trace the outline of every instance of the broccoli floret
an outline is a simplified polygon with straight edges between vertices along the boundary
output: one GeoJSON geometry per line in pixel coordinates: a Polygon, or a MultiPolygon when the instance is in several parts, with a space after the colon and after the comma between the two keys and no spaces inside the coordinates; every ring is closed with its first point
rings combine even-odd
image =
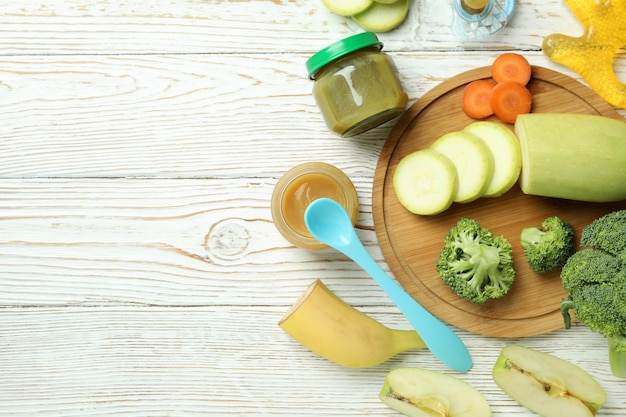
{"type": "Polygon", "coordinates": [[[472,219],[462,218],[448,232],[444,240],[444,246],[436,264],[436,268],[442,280],[460,296],[477,304],[483,304],[489,299],[502,297],[508,292],[512,285],[515,277],[515,271],[513,267],[512,250],[511,244],[502,236],[494,236],[489,230],[482,228],[478,222],[472,219]]]}
{"type": "Polygon", "coordinates": [[[601,217],[595,220],[590,224],[584,228],[581,237],[581,245],[589,247],[597,247],[623,260],[626,255],[626,210],[618,210],[601,217]]]}
{"type": "Polygon", "coordinates": [[[621,286],[621,289],[613,283],[605,283],[601,284],[591,285],[581,287],[572,298],[575,302],[575,314],[577,319],[582,323],[586,324],[590,330],[601,333],[608,337],[617,336],[621,335],[624,330],[626,323],[626,317],[621,316],[618,307],[626,295],[626,286],[621,286]]]}
{"type": "Polygon", "coordinates": [[[599,218],[583,229],[581,243],[588,247],[573,254],[567,261],[561,271],[561,279],[563,286],[569,293],[569,297],[560,304],[566,328],[572,326],[569,310],[574,309],[577,320],[593,331],[603,334],[609,340],[609,359],[614,376],[626,378],[626,302],[626,249],[626,210],[620,210],[599,218]]]}
{"type": "Polygon", "coordinates": [[[531,270],[540,273],[546,273],[561,268],[573,253],[575,248],[574,235],[574,231],[571,225],[557,216],[547,217],[542,223],[540,227],[529,227],[522,230],[520,238],[520,242],[524,250],[524,254],[531,270]]]}
{"type": "Polygon", "coordinates": [[[605,283],[612,281],[614,277],[620,270],[620,264],[614,256],[602,250],[594,248],[584,248],[571,256],[566,263],[563,268],[560,275],[563,287],[571,294],[575,293],[580,288],[589,285],[593,285],[605,283]]]}

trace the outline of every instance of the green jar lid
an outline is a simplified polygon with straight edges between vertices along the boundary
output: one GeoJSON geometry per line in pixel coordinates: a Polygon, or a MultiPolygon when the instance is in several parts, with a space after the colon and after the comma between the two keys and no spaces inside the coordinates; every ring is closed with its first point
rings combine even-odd
{"type": "Polygon", "coordinates": [[[309,78],[313,79],[316,72],[329,63],[345,55],[363,48],[375,46],[381,51],[383,44],[373,32],[365,32],[350,36],[332,44],[316,53],[306,61],[306,66],[309,74],[309,78]]]}

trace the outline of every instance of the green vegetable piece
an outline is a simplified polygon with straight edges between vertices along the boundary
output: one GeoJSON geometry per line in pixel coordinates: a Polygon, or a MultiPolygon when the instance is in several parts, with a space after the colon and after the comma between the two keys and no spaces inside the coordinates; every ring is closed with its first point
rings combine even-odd
{"type": "Polygon", "coordinates": [[[527,194],[583,201],[598,202],[620,201],[626,199],[626,123],[603,116],[568,114],[532,113],[518,116],[515,125],[515,132],[520,141],[522,156],[522,170],[519,183],[523,192],[527,194]]]}
{"type": "Polygon", "coordinates": [[[399,26],[407,17],[409,9],[409,0],[396,0],[390,3],[386,3],[380,0],[376,0],[372,5],[365,10],[352,16],[352,19],[364,29],[373,32],[387,32],[392,30],[399,26]]]}
{"type": "Polygon", "coordinates": [[[609,346],[609,360],[612,373],[616,376],[620,378],[626,378],[626,336],[620,336],[613,336],[608,338],[609,346]]]}
{"type": "Polygon", "coordinates": [[[570,310],[574,310],[576,319],[593,331],[603,334],[609,341],[609,359],[612,373],[616,376],[626,379],[626,243],[626,210],[618,210],[597,219],[583,229],[581,243],[587,247],[573,254],[567,261],[561,271],[561,280],[565,289],[569,292],[569,297],[560,304],[566,329],[571,326],[570,310]]]}
{"type": "Polygon", "coordinates": [[[325,6],[331,11],[339,15],[344,16],[351,16],[361,12],[367,9],[373,4],[374,0],[322,0],[325,6]]]}
{"type": "Polygon", "coordinates": [[[597,219],[583,229],[581,240],[581,244],[585,246],[601,248],[615,256],[624,256],[626,253],[626,210],[620,210],[608,214],[597,219]]]}
{"type": "Polygon", "coordinates": [[[464,131],[475,135],[481,139],[488,147],[492,153],[494,166],[492,179],[484,193],[484,197],[496,197],[505,193],[518,181],[521,169],[521,153],[519,141],[513,132],[503,124],[489,121],[478,121],[467,126],[464,131]]]}
{"type": "Polygon", "coordinates": [[[529,227],[522,230],[520,237],[520,242],[524,250],[524,254],[531,270],[540,273],[546,273],[561,268],[573,253],[575,248],[574,233],[572,226],[557,216],[547,217],[542,223],[540,227],[529,227]]]}
{"type": "Polygon", "coordinates": [[[405,156],[398,164],[393,175],[393,187],[399,201],[406,209],[415,214],[424,215],[434,215],[446,210],[452,204],[458,185],[458,180],[454,164],[445,156],[431,149],[424,149],[405,156]]]}
{"type": "Polygon", "coordinates": [[[444,246],[436,264],[436,268],[442,280],[460,296],[477,304],[483,304],[488,300],[502,297],[508,293],[514,281],[515,275],[512,256],[512,245],[502,236],[495,236],[488,230],[482,227],[475,219],[462,218],[448,232],[444,240],[444,246]]]}
{"type": "Polygon", "coordinates": [[[474,135],[463,131],[457,131],[445,134],[437,139],[430,147],[448,157],[454,164],[456,168],[458,179],[458,187],[454,201],[460,203],[465,203],[473,201],[483,196],[491,182],[494,170],[493,156],[490,150],[484,142],[474,135]]]}
{"type": "Polygon", "coordinates": [[[585,248],[575,253],[568,259],[561,272],[561,280],[564,288],[570,293],[574,293],[583,286],[590,285],[602,284],[610,282],[620,271],[620,265],[616,258],[607,252],[593,248],[585,248]]]}

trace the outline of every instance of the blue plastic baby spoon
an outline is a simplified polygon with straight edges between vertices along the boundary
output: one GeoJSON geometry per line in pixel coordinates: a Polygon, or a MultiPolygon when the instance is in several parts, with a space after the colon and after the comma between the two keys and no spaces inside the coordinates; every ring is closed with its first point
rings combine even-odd
{"type": "Polygon", "coordinates": [[[460,372],[467,372],[472,366],[472,360],[466,347],[457,335],[442,322],[425,309],[398,285],[375,261],[366,250],[359,239],[348,215],[344,208],[334,200],[326,198],[314,200],[307,208],[304,217],[306,226],[315,238],[321,242],[341,252],[353,260],[369,273],[403,313],[411,324],[419,334],[432,353],[448,366],[460,372]]]}

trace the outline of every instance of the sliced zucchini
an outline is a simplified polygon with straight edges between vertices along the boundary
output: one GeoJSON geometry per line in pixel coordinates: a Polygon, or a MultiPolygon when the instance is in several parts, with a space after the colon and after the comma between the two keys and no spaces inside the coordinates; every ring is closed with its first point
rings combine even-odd
{"type": "Polygon", "coordinates": [[[409,6],[409,0],[398,0],[391,3],[386,3],[376,0],[370,7],[363,11],[352,16],[353,20],[366,30],[374,32],[386,32],[396,28],[405,20],[408,14],[409,6]]]}
{"type": "Polygon", "coordinates": [[[393,175],[393,187],[399,201],[406,209],[415,214],[424,215],[432,215],[440,213],[450,207],[456,194],[458,182],[455,166],[447,157],[438,152],[431,149],[424,149],[412,153],[404,157],[398,164],[393,175]]]}
{"type": "Polygon", "coordinates": [[[493,156],[494,166],[492,180],[484,194],[485,197],[494,197],[502,195],[507,191],[518,181],[521,170],[521,149],[519,141],[516,135],[506,126],[499,123],[487,121],[479,121],[471,124],[463,130],[475,135],[481,139],[490,149],[493,156]]]}
{"type": "Polygon", "coordinates": [[[374,2],[374,0],[322,0],[325,6],[331,11],[339,15],[344,16],[352,16],[362,12],[369,8],[374,2]]]}
{"type": "Polygon", "coordinates": [[[489,148],[480,139],[469,133],[461,131],[456,131],[442,136],[431,145],[431,148],[447,156],[455,165],[458,177],[458,186],[456,195],[454,201],[460,203],[465,203],[473,201],[483,196],[492,179],[494,166],[493,157],[489,148]]]}

